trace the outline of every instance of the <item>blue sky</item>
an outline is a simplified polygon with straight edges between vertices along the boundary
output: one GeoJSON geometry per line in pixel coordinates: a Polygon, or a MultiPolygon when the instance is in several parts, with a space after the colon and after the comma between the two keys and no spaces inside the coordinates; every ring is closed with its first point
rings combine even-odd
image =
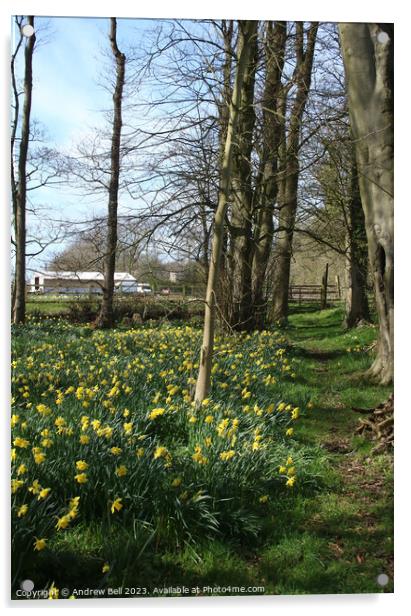
{"type": "MultiPolygon", "coordinates": [[[[38,33],[33,61],[33,86],[32,119],[39,121],[46,132],[48,145],[66,153],[74,152],[75,144],[104,124],[104,117],[100,110],[111,109],[111,94],[102,85],[104,78],[101,67],[108,66],[109,60],[107,56],[109,48],[108,36],[109,18],[43,17],[35,19],[35,28],[38,33]]],[[[39,189],[31,193],[32,202],[44,206],[50,218],[78,220],[103,212],[106,205],[105,197],[85,197],[68,186],[64,185],[59,187],[39,189]]],[[[117,19],[117,36],[120,49],[127,50],[130,46],[137,45],[144,37],[144,32],[155,27],[158,22],[154,20],[117,19]]],[[[29,260],[29,268],[43,267],[53,253],[62,249],[67,242],[66,241],[48,249],[38,258],[29,260]]],[[[17,65],[18,77],[23,77],[23,57],[21,53],[17,65]]],[[[16,28],[13,21],[12,48],[15,44],[16,28]]],[[[29,227],[35,220],[29,217],[29,227]]]]}
{"type": "MultiPolygon", "coordinates": [[[[52,18],[35,18],[36,28],[40,31],[33,61],[34,88],[32,114],[46,126],[52,141],[60,145],[68,145],[84,128],[95,125],[98,120],[95,112],[110,105],[109,95],[99,84],[103,54],[108,48],[108,38],[109,20],[102,18],[52,18]]],[[[150,20],[120,19],[118,23],[118,39],[120,48],[135,43],[142,35],[145,29],[154,26],[155,22],[150,20]]]]}

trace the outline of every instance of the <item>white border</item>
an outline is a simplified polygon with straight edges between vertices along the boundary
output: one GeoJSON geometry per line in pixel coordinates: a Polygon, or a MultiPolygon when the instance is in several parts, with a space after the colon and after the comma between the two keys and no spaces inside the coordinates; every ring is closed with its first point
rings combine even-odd
{"type": "Polygon", "coordinates": [[[316,615],[357,613],[377,615],[386,613],[395,606],[401,614],[406,604],[410,573],[409,511],[406,500],[410,483],[408,474],[411,406],[408,385],[410,380],[408,356],[411,352],[409,342],[410,300],[408,296],[411,263],[406,248],[409,242],[411,200],[409,187],[410,167],[409,93],[407,89],[409,78],[410,19],[404,3],[394,0],[387,2],[348,0],[338,3],[317,0],[285,2],[253,0],[246,5],[238,0],[209,0],[203,3],[157,0],[139,4],[130,1],[116,0],[112,3],[95,3],[88,0],[62,0],[57,3],[50,0],[3,0],[0,7],[2,93],[2,142],[3,162],[0,166],[0,184],[3,194],[0,225],[0,281],[2,286],[1,345],[0,359],[3,431],[1,429],[2,460],[0,477],[2,496],[9,493],[8,468],[9,451],[8,438],[8,402],[9,288],[9,225],[7,207],[9,200],[8,131],[9,103],[8,90],[10,30],[10,15],[25,14],[71,16],[108,16],[114,13],[119,17],[245,18],[335,21],[394,21],[396,41],[396,239],[396,288],[396,456],[395,595],[339,595],[242,598],[231,597],[219,598],[124,600],[84,600],[58,602],[42,601],[42,605],[8,601],[9,500],[3,496],[1,502],[3,510],[0,518],[2,526],[1,602],[6,609],[39,611],[64,608],[75,609],[86,606],[88,611],[117,608],[136,609],[141,613],[171,612],[192,610],[200,613],[232,609],[238,611],[256,608],[263,613],[270,613],[316,615]]]}

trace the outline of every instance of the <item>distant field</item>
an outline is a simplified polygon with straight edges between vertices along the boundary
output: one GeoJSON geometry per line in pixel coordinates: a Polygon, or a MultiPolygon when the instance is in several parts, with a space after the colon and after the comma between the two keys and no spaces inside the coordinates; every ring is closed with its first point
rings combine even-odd
{"type": "Polygon", "coordinates": [[[53,301],[52,300],[44,301],[37,300],[29,300],[26,305],[27,307],[27,311],[29,314],[39,311],[45,314],[54,314],[66,312],[68,311],[68,305],[67,301],[61,300],[62,299],[53,301]]]}
{"type": "MultiPolygon", "coordinates": [[[[173,319],[178,318],[187,318],[203,313],[203,304],[201,299],[179,295],[162,296],[162,294],[145,296],[116,296],[114,302],[115,318],[119,323],[125,318],[129,318],[136,314],[140,314],[144,320],[150,319],[167,318],[173,319]]],[[[99,308],[101,298],[82,296],[65,295],[61,296],[51,295],[39,295],[27,297],[27,310],[28,314],[41,316],[54,315],[68,316],[73,321],[90,322],[94,320],[99,308]]]]}

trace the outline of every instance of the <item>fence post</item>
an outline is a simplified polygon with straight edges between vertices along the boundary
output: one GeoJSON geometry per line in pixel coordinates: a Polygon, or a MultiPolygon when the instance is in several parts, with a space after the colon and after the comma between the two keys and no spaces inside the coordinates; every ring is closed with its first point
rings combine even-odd
{"type": "Polygon", "coordinates": [[[327,295],[328,275],[328,271],[329,265],[327,262],[326,265],[325,271],[322,278],[321,297],[321,304],[320,308],[322,309],[326,309],[327,305],[327,295]]]}
{"type": "Polygon", "coordinates": [[[336,275],[335,279],[336,281],[337,291],[338,295],[338,299],[341,300],[341,290],[340,279],[339,275],[336,275]]]}

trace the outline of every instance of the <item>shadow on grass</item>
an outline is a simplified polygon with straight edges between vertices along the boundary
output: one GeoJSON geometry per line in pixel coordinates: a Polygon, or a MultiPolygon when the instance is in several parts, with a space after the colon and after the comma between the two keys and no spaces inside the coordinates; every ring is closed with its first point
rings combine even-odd
{"type": "MultiPolygon", "coordinates": [[[[255,573],[252,569],[244,565],[244,561],[226,544],[214,540],[194,548],[182,545],[181,549],[160,554],[150,550],[140,557],[132,559],[125,568],[122,562],[124,557],[122,545],[114,546],[113,559],[110,563],[110,570],[103,574],[102,567],[105,561],[97,554],[80,554],[75,548],[71,549],[50,550],[46,553],[39,554],[34,567],[29,563],[23,569],[13,590],[14,594],[24,579],[32,579],[36,589],[49,588],[52,583],[59,589],[66,588],[73,594],[74,589],[100,589],[101,593],[97,597],[108,597],[104,590],[109,588],[122,589],[121,593],[112,597],[135,598],[149,596],[168,596],[167,588],[187,587],[190,591],[184,596],[210,594],[218,595],[217,587],[251,587],[257,585],[255,573]],[[126,591],[127,587],[140,588],[141,592],[131,594],[126,591]],[[193,588],[199,586],[200,592],[193,592],[193,588]],[[207,591],[202,590],[207,587],[207,591]]],[[[234,592],[228,594],[241,594],[234,592]]]]}
{"type": "Polygon", "coordinates": [[[348,355],[346,351],[341,349],[337,350],[324,351],[315,349],[308,349],[302,346],[294,345],[290,348],[292,355],[297,357],[301,357],[321,362],[324,362],[348,355]]]}

